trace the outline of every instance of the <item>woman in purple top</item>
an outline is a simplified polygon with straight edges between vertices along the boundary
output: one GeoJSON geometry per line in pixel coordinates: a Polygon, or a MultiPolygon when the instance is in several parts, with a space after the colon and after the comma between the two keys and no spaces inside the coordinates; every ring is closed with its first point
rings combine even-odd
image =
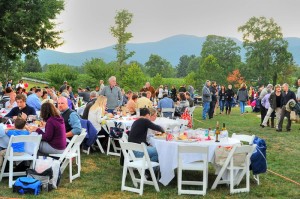
{"type": "Polygon", "coordinates": [[[31,131],[35,131],[39,134],[42,134],[42,140],[40,144],[39,151],[41,153],[46,155],[47,154],[58,154],[63,153],[65,148],[66,148],[66,134],[64,120],[60,115],[58,111],[54,106],[52,103],[44,103],[41,107],[41,113],[40,115],[46,123],[45,127],[45,131],[37,127],[31,127],[30,129],[31,131]]]}

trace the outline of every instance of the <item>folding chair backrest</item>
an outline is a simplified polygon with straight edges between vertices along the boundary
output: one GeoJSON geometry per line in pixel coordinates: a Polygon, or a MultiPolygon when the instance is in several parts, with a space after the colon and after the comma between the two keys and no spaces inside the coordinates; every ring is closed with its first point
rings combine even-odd
{"type": "Polygon", "coordinates": [[[230,152],[224,164],[225,165],[229,166],[230,161],[234,162],[234,158],[237,157],[242,157],[240,156],[236,156],[234,155],[241,154],[245,154],[243,162],[247,162],[245,161],[250,160],[250,158],[254,149],[255,149],[256,145],[251,145],[253,146],[247,145],[238,146],[240,145],[234,145],[234,146],[230,152]]]}
{"type": "Polygon", "coordinates": [[[196,107],[194,106],[192,107],[188,107],[189,114],[192,115],[196,107]]]}
{"type": "Polygon", "coordinates": [[[174,117],[175,108],[162,108],[161,112],[163,117],[164,115],[164,113],[172,113],[172,117],[174,117]]]}
{"type": "Polygon", "coordinates": [[[39,147],[42,136],[40,135],[25,135],[13,136],[13,134],[10,138],[10,140],[7,148],[6,155],[8,155],[12,152],[13,154],[13,150],[12,145],[14,143],[21,143],[19,142],[28,143],[33,143],[35,144],[34,153],[36,153],[32,155],[34,155],[36,154],[39,147]]]}
{"type": "Polygon", "coordinates": [[[239,134],[234,133],[232,134],[232,138],[233,138],[237,139],[243,142],[246,142],[250,145],[254,144],[253,143],[253,141],[255,137],[255,135],[249,135],[239,134]]]}
{"type": "Polygon", "coordinates": [[[80,146],[87,134],[88,133],[80,133],[82,134],[78,135],[74,141],[74,143],[72,147],[71,148],[71,152],[75,152],[79,150],[80,148],[80,146]]]}
{"type": "Polygon", "coordinates": [[[190,153],[205,154],[204,158],[202,159],[204,162],[205,164],[208,160],[208,153],[209,149],[208,146],[193,146],[183,145],[179,145],[178,148],[178,159],[179,159],[181,163],[182,161],[182,157],[181,159],[182,154],[190,153]]]}
{"type": "Polygon", "coordinates": [[[119,141],[124,157],[125,161],[128,161],[140,159],[144,159],[146,161],[150,161],[150,159],[144,143],[140,144],[129,142],[125,142],[122,140],[119,141]],[[136,158],[133,152],[133,151],[142,152],[144,153],[144,157],[140,158],[136,158]]]}
{"type": "Polygon", "coordinates": [[[60,162],[64,162],[63,161],[67,155],[70,151],[72,147],[73,146],[76,139],[77,139],[78,135],[74,135],[70,141],[69,141],[67,146],[63,153],[62,154],[59,159],[60,162]]]}

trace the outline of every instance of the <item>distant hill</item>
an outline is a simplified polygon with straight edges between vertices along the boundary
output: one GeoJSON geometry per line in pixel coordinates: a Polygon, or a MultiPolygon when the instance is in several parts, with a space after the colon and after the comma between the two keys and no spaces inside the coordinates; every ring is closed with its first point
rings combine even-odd
{"type": "MultiPolygon", "coordinates": [[[[179,62],[179,58],[183,55],[200,55],[202,45],[205,41],[206,37],[200,37],[188,35],[177,35],[155,42],[142,43],[134,44],[128,44],[126,48],[130,51],[136,51],[135,55],[129,60],[134,60],[139,62],[143,64],[148,61],[150,54],[156,54],[162,57],[170,62],[175,67],[179,62]]],[[[65,53],[52,50],[42,50],[38,52],[39,58],[42,65],[47,64],[52,64],[56,63],[65,64],[76,66],[81,66],[84,62],[93,58],[101,58],[105,61],[108,62],[112,61],[116,59],[116,53],[112,46],[95,50],[91,50],[77,53],[65,53]]],[[[300,38],[292,38],[285,38],[289,43],[289,51],[293,54],[295,62],[300,66],[300,38]]],[[[232,38],[241,48],[242,46],[242,42],[235,38],[232,38]]],[[[241,53],[242,59],[244,60],[245,51],[242,47],[241,53]]]]}

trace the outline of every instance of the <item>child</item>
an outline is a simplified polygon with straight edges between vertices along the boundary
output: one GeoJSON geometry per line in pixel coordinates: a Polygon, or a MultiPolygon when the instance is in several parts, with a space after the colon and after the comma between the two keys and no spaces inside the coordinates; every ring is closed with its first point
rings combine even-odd
{"type": "MultiPolygon", "coordinates": [[[[9,130],[7,132],[7,136],[10,137],[13,135],[15,136],[24,135],[29,135],[30,133],[26,130],[24,128],[26,124],[26,122],[25,120],[21,118],[17,118],[15,121],[15,129],[9,130]]],[[[23,155],[23,152],[25,152],[24,145],[24,143],[22,142],[18,143],[13,143],[12,146],[14,153],[14,155],[23,155]]],[[[4,155],[5,157],[6,150],[7,149],[0,151],[0,167],[2,166],[4,155]]]]}

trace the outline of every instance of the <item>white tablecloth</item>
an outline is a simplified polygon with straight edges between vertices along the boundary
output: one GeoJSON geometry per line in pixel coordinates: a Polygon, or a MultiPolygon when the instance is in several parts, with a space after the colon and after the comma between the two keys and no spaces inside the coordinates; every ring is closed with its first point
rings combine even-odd
{"type": "MultiPolygon", "coordinates": [[[[151,139],[150,137],[150,142],[152,146],[156,147],[158,153],[158,157],[160,165],[160,167],[161,177],[159,181],[164,185],[168,185],[175,176],[174,169],[178,168],[178,145],[190,145],[209,146],[208,162],[213,162],[214,152],[217,146],[232,146],[232,145],[240,143],[240,141],[236,139],[230,138],[229,137],[228,142],[223,141],[219,142],[218,143],[213,140],[209,141],[194,142],[190,143],[171,141],[167,141],[163,139],[156,139],[152,137],[151,139]]],[[[196,161],[203,160],[203,158],[201,154],[186,154],[183,158],[184,162],[188,163],[196,161]]]]}

